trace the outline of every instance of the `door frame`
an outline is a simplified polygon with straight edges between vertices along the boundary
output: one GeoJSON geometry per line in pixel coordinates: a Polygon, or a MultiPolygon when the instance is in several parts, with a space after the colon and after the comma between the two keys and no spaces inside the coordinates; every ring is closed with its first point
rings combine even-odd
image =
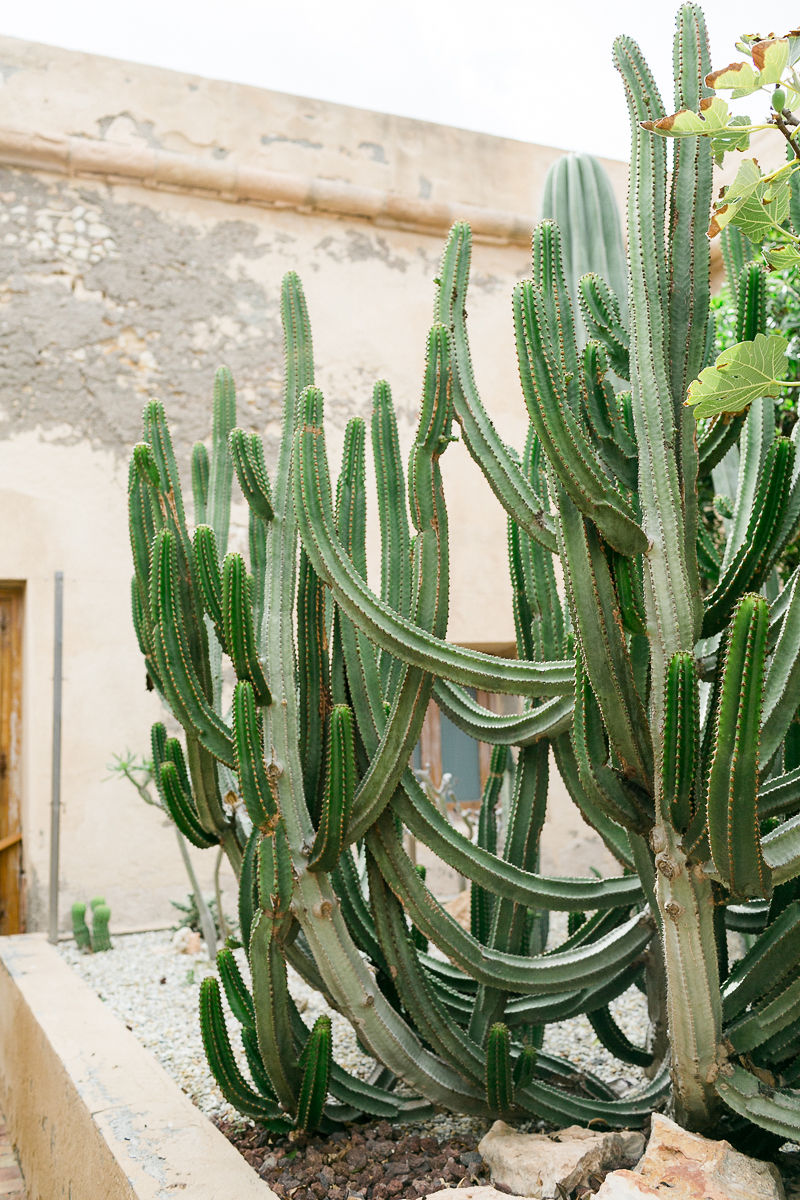
{"type": "Polygon", "coordinates": [[[0,934],[23,932],[25,925],[25,910],[22,783],[23,771],[23,649],[25,582],[0,580],[0,934]]]}

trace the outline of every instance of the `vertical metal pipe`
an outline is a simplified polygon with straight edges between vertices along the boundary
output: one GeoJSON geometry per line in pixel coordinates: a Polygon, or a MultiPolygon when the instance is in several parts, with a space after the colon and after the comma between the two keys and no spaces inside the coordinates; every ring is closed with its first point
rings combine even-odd
{"type": "Polygon", "coordinates": [[[52,758],[51,789],[51,820],[48,939],[54,945],[58,940],[58,907],[61,765],[62,679],[63,635],[63,591],[64,579],[62,571],[56,571],[54,578],[54,636],[53,691],[52,758]]]}

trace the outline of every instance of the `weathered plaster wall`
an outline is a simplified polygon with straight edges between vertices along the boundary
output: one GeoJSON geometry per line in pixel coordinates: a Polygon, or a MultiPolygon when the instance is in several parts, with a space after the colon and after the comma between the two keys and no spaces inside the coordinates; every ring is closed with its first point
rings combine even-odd
{"type": "MultiPolygon", "coordinates": [[[[337,459],[347,416],[368,413],[373,380],[386,377],[393,386],[404,450],[411,440],[439,255],[450,216],[469,207],[478,230],[469,307],[476,374],[503,437],[520,446],[526,421],[516,375],[509,297],[513,283],[527,272],[527,247],[518,230],[535,215],[544,174],[557,151],[0,38],[0,514],[0,579],[26,580],[25,731],[25,845],[30,924],[41,927],[46,902],[53,571],[64,569],[66,589],[62,871],[64,921],[71,900],[105,893],[118,926],[170,920],[168,901],[187,891],[173,839],[124,781],[105,779],[113,752],[146,750],[150,723],[162,714],[156,698],[145,691],[143,670],[128,614],[129,560],[125,514],[127,457],[139,435],[142,404],[154,394],[166,404],[180,462],[209,431],[209,399],[215,366],[226,361],[237,379],[241,424],[264,433],[268,459],[276,454],[281,383],[280,278],[296,268],[304,281],[314,332],[318,381],[326,394],[329,442],[337,459]],[[308,203],[285,203],[289,179],[308,203]],[[260,192],[251,201],[245,184],[255,171],[260,192]],[[370,202],[381,222],[358,215],[370,202]]],[[[451,638],[473,645],[513,641],[502,513],[461,445],[454,445],[442,460],[448,501],[453,514],[451,638]]],[[[243,504],[231,539],[243,543],[243,504]]],[[[625,170],[612,167],[621,191],[625,170]]],[[[210,879],[210,855],[200,867],[210,879]]]]}

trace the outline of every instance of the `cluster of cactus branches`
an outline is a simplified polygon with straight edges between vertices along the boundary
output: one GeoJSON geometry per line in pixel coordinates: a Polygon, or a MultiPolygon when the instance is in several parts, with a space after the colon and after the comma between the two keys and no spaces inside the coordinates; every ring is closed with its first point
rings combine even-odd
{"type": "MultiPolygon", "coordinates": [[[[227,1099],[272,1130],[324,1128],[363,1113],[390,1118],[435,1105],[470,1113],[630,1127],[670,1102],[680,1120],[697,1129],[744,1119],[783,1139],[799,1134],[800,912],[800,581],[779,579],[775,567],[800,526],[800,470],[795,441],[776,436],[771,406],[753,405],[746,416],[697,423],[683,401],[713,352],[706,225],[712,196],[709,148],[680,141],[669,171],[666,144],[640,126],[665,110],[638,46],[624,37],[614,45],[633,127],[626,269],[610,242],[608,208],[591,167],[559,171],[549,191],[550,217],[578,205],[584,236],[607,248],[608,271],[580,276],[574,249],[566,277],[559,225],[547,218],[534,229],[532,276],[513,290],[513,321],[529,433],[520,453],[501,442],[478,393],[465,322],[471,232],[455,225],[444,251],[426,352],[419,420],[405,473],[388,384],[375,385],[370,433],[380,529],[380,590],[366,579],[366,423],[350,420],[335,488],[330,473],[306,307],[296,275],[284,279],[285,386],[282,442],[270,482],[260,437],[236,427],[234,385],[224,369],[216,379],[211,457],[198,445],[192,463],[195,529],[190,536],[163,407],[152,401],[130,470],[134,622],[151,679],[185,732],[185,746],[155,726],[152,753],[162,802],[195,846],[222,845],[240,880],[239,915],[250,981],[227,949],[218,956],[219,978],[241,1035],[249,1079],[233,1053],[218,981],[203,983],[200,1016],[208,1059],[227,1099]],[[506,513],[517,657],[509,660],[448,643],[448,524],[440,462],[456,427],[506,513]],[[431,697],[461,730],[493,747],[475,843],[450,823],[416,780],[409,764],[431,697]],[[548,795],[550,752],[575,804],[621,865],[614,878],[547,877],[539,871],[539,844],[548,795]],[[542,1048],[545,1025],[586,1012],[599,1038],[619,1059],[645,1068],[648,1081],[625,1096],[542,1048]],[[288,964],[344,1015],[379,1066],[367,1082],[336,1064],[327,1017],[308,1030],[287,987],[288,964]],[[465,929],[439,904],[403,848],[404,830],[471,881],[471,929],[465,929]],[[739,488],[728,516],[700,509],[699,488],[734,445],[739,445],[739,488]],[[652,1030],[645,1046],[633,1045],[614,1020],[609,1003],[636,984],[648,994],[652,1030]],[[249,505],[249,558],[226,550],[233,473],[249,505]],[[521,712],[498,717],[474,701],[468,688],[521,696],[521,712]],[[569,913],[564,940],[547,943],[548,913],[569,913]],[[496,804],[506,774],[512,794],[504,830],[498,830],[496,804]],[[727,931],[745,932],[750,948],[729,965],[727,931]]],[[[698,107],[709,67],[702,13],[690,4],[680,9],[675,40],[676,108],[698,107]]],[[[757,333],[764,314],[762,268],[744,261],[737,282],[741,329],[757,333]]]]}

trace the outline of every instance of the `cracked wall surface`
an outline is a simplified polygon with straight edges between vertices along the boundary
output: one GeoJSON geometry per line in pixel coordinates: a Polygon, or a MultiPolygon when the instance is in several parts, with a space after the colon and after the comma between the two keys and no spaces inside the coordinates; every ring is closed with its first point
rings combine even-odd
{"type": "MultiPolygon", "coordinates": [[[[281,277],[292,268],[302,277],[311,314],[318,382],[326,395],[327,434],[332,457],[337,462],[348,417],[368,414],[373,383],[383,377],[392,385],[404,454],[412,439],[443,236],[283,206],[263,207],[121,180],[110,167],[103,178],[0,163],[0,579],[25,581],[24,836],[29,924],[41,928],[47,913],[53,572],[65,573],[62,925],[72,901],[103,893],[112,908],[112,929],[171,922],[170,902],[188,891],[176,847],[160,816],[107,769],[114,753],[147,754],[150,724],[164,716],[157,698],[148,692],[129,617],[130,566],[126,514],[127,461],[140,434],[142,405],[153,395],[164,401],[185,480],[192,443],[208,439],[213,370],[224,362],[235,372],[240,423],[264,435],[267,462],[276,461],[282,384],[281,277]]],[[[0,122],[13,110],[27,121],[33,146],[42,132],[90,141],[100,165],[131,148],[157,148],[222,162],[261,155],[272,170],[304,169],[316,178],[346,177],[349,184],[396,185],[425,200],[467,195],[470,179],[484,196],[493,168],[506,204],[519,201],[519,177],[530,179],[536,148],[290,97],[0,39],[0,122]]],[[[467,644],[502,645],[513,642],[513,620],[505,565],[505,517],[461,444],[454,444],[441,460],[452,527],[450,637],[467,644]]],[[[469,311],[476,377],[502,437],[521,449],[527,422],[516,373],[509,293],[529,269],[524,246],[482,243],[475,245],[469,311]]],[[[236,501],[231,546],[245,549],[245,504],[236,501]]],[[[377,579],[376,511],[370,508],[369,569],[377,579]]],[[[198,854],[198,871],[210,887],[212,856],[198,854]]],[[[539,178],[556,152],[549,150],[535,166],[539,178]]]]}

